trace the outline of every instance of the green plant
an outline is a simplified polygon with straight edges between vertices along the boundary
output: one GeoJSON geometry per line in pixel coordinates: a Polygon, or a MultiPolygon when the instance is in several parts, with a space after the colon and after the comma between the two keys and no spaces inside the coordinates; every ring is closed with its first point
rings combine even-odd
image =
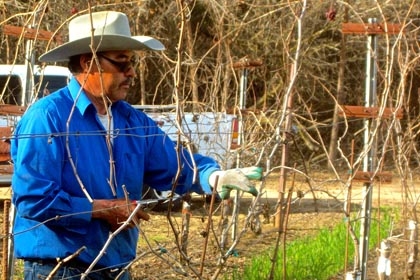
{"type": "MultiPolygon", "coordinates": [[[[287,279],[328,279],[337,274],[343,269],[345,254],[346,222],[340,221],[333,229],[323,228],[314,236],[307,236],[303,238],[289,242],[286,246],[286,259],[287,279]]],[[[249,264],[245,266],[243,272],[233,271],[231,279],[268,279],[272,265],[271,257],[269,251],[267,253],[253,257],[249,264]]],[[[393,217],[393,209],[389,208],[381,209],[381,226],[378,228],[378,221],[372,217],[369,246],[371,249],[382,240],[377,240],[379,228],[381,239],[386,237],[393,217]]],[[[275,271],[274,279],[283,279],[283,251],[280,249],[274,271],[275,271]]],[[[354,253],[354,247],[352,243],[349,244],[349,259],[354,253]]],[[[354,230],[357,236],[360,227],[356,220],[354,223],[354,230]]],[[[375,217],[375,210],[372,216],[375,217]]]]}

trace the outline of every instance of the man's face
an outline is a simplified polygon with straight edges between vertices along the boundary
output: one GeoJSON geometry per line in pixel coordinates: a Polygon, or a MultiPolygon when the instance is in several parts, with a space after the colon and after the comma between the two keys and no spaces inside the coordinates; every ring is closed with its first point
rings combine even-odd
{"type": "Polygon", "coordinates": [[[96,62],[92,56],[91,60],[93,64],[89,71],[90,63],[86,63],[83,67],[87,67],[85,73],[87,73],[86,82],[83,88],[87,93],[96,97],[102,97],[102,92],[109,98],[112,103],[126,98],[129,89],[133,81],[135,74],[136,56],[134,52],[130,51],[109,51],[95,54],[97,58],[96,62]],[[98,63],[101,70],[100,72],[97,63],[98,63]]]}

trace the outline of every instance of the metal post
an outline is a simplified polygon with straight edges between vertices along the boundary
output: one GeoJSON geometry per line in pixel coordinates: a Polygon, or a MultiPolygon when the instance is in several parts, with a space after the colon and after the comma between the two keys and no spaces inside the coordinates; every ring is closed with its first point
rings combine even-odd
{"type": "Polygon", "coordinates": [[[33,50],[33,41],[31,40],[27,40],[26,44],[25,63],[26,70],[25,83],[21,86],[23,86],[21,101],[21,105],[24,106],[28,105],[31,101],[34,90],[33,89],[34,82],[33,81],[33,74],[35,62],[35,58],[33,50]]]}
{"type": "MultiPolygon", "coordinates": [[[[240,112],[238,120],[238,144],[241,150],[243,145],[243,118],[242,114],[244,109],[246,109],[246,99],[247,81],[249,69],[243,68],[241,72],[240,88],[239,105],[240,112]]],[[[232,240],[235,240],[237,235],[237,227],[239,211],[239,191],[235,191],[234,204],[233,209],[233,213],[232,218],[234,219],[232,225],[232,240]]],[[[239,168],[241,167],[241,152],[237,153],[237,158],[236,167],[239,168]]]]}
{"type": "MultiPolygon", "coordinates": [[[[238,144],[242,149],[243,141],[243,119],[242,112],[245,108],[246,110],[246,96],[247,82],[248,74],[249,70],[247,68],[243,68],[241,72],[240,88],[239,105],[240,113],[238,119],[238,144]]],[[[236,167],[240,167],[241,163],[240,162],[240,153],[237,153],[237,158],[236,167]]]]}
{"type": "MultiPolygon", "coordinates": [[[[360,270],[362,274],[362,280],[367,279],[367,265],[369,249],[369,238],[371,221],[372,199],[372,194],[373,182],[364,183],[363,190],[362,215],[361,218],[360,241],[360,245],[359,249],[361,261],[360,264],[360,270]]],[[[369,34],[367,44],[366,70],[365,91],[365,107],[375,107],[377,102],[376,94],[377,58],[377,34],[369,34]]],[[[363,162],[363,171],[368,172],[373,172],[376,164],[376,140],[371,138],[376,136],[372,134],[375,121],[374,119],[366,119],[364,122],[364,151],[368,150],[363,162]],[[369,147],[369,142],[372,145],[369,147]]],[[[370,18],[368,23],[376,23],[378,19],[374,18],[370,18]]]]}
{"type": "MultiPolygon", "coordinates": [[[[26,106],[32,102],[35,96],[34,83],[34,74],[35,60],[34,43],[34,39],[27,39],[25,53],[26,79],[23,88],[21,100],[21,105],[26,106]]],[[[43,10],[43,5],[37,9],[39,10],[34,11],[33,16],[32,25],[29,26],[29,28],[36,28],[37,22],[37,14],[43,10]]]]}

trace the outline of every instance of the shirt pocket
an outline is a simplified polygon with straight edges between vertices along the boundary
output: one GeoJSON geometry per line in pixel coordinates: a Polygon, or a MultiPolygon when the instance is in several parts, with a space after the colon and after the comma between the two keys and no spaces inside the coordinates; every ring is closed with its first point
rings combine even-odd
{"type": "Polygon", "coordinates": [[[145,163],[144,153],[138,153],[140,152],[132,153],[127,153],[129,152],[123,154],[122,161],[122,165],[121,163],[122,169],[120,171],[122,175],[121,180],[119,180],[119,185],[122,187],[118,189],[123,190],[122,185],[128,191],[130,199],[134,199],[137,200],[141,198],[143,181],[144,171],[144,161],[145,163]]]}

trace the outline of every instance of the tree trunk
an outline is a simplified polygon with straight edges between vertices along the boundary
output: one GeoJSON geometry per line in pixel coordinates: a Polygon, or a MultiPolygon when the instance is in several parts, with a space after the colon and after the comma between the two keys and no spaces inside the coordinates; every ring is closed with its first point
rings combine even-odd
{"type": "MultiPolygon", "coordinates": [[[[198,103],[199,105],[198,89],[196,76],[198,65],[194,57],[194,38],[193,34],[190,20],[186,20],[185,31],[186,29],[186,49],[188,53],[189,60],[193,61],[189,66],[189,70],[188,70],[190,82],[190,87],[189,91],[191,92],[192,96],[192,111],[197,113],[199,108],[198,103]]],[[[187,13],[189,10],[184,7],[183,12],[187,13]]],[[[189,96],[184,93],[184,97],[189,96]]]]}
{"type": "MultiPolygon", "coordinates": [[[[337,102],[335,106],[333,118],[331,135],[329,149],[329,168],[332,169],[334,165],[337,155],[337,142],[339,131],[339,118],[338,114],[339,110],[339,105],[343,105],[346,97],[346,93],[343,89],[344,81],[344,76],[346,57],[346,35],[342,33],[340,56],[340,60],[338,77],[337,86],[337,102]]],[[[349,21],[348,20],[348,9],[346,5],[345,10],[345,22],[349,21]]]]}

